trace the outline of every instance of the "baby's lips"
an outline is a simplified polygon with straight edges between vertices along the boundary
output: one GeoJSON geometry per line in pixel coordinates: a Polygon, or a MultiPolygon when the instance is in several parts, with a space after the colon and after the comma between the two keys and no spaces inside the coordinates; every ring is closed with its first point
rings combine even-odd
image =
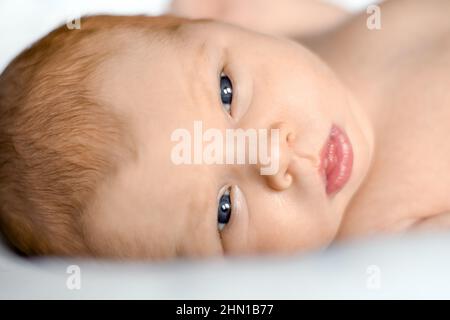
{"type": "Polygon", "coordinates": [[[353,153],[351,143],[345,131],[335,125],[333,125],[328,138],[321,152],[321,161],[320,172],[324,180],[327,194],[331,194],[337,192],[342,189],[349,179],[351,174],[353,163],[353,153]]]}

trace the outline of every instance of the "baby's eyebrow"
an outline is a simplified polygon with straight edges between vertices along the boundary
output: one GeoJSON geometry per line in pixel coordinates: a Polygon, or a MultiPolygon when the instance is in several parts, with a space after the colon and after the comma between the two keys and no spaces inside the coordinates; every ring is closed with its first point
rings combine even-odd
{"type": "Polygon", "coordinates": [[[202,41],[201,44],[196,46],[196,51],[195,56],[201,58],[205,58],[209,55],[207,55],[208,51],[208,43],[205,39],[205,41],[202,41]]]}
{"type": "MultiPolygon", "coordinates": [[[[191,103],[196,109],[196,119],[202,119],[205,114],[216,113],[223,115],[220,107],[215,108],[219,100],[218,80],[211,76],[213,70],[215,74],[219,66],[219,61],[213,57],[216,53],[211,53],[217,49],[211,47],[206,41],[193,44],[193,52],[188,56],[181,56],[179,61],[184,61],[189,58],[189,64],[183,64],[179,65],[183,68],[184,81],[182,81],[184,88],[184,101],[187,103],[191,103]]],[[[216,50],[219,52],[220,48],[216,50]]],[[[223,54],[221,52],[217,54],[223,54]]],[[[192,123],[188,125],[192,126],[192,123]]]]}
{"type": "MultiPolygon", "coordinates": [[[[194,196],[195,200],[193,202],[193,209],[195,210],[190,212],[196,212],[201,217],[205,218],[209,218],[209,213],[210,215],[213,211],[213,201],[212,201],[214,198],[211,199],[209,196],[209,192],[202,192],[200,198],[198,195],[194,196]]],[[[209,188],[205,188],[206,191],[207,189],[212,190],[209,188]]]]}
{"type": "Polygon", "coordinates": [[[221,240],[217,232],[217,214],[216,201],[217,195],[212,191],[216,190],[212,186],[204,185],[200,186],[199,184],[196,192],[192,192],[188,202],[186,215],[187,219],[186,223],[187,225],[185,232],[188,238],[192,239],[192,231],[198,235],[201,234],[201,238],[197,236],[194,238],[198,239],[198,245],[201,247],[207,244],[214,245],[216,242],[221,240]]]}

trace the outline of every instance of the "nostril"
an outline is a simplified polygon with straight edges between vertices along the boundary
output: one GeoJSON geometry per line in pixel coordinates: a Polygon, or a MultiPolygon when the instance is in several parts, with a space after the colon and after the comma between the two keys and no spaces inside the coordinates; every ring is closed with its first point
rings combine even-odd
{"type": "Polygon", "coordinates": [[[286,173],[282,175],[269,176],[270,186],[274,189],[280,191],[284,190],[288,188],[289,188],[292,183],[293,179],[292,175],[288,173],[286,173]]]}
{"type": "Polygon", "coordinates": [[[286,137],[286,142],[288,146],[288,147],[293,148],[295,144],[296,136],[293,132],[289,133],[286,137]]]}
{"type": "Polygon", "coordinates": [[[295,138],[295,134],[291,132],[291,133],[288,134],[286,138],[286,141],[290,144],[294,142],[295,138]]]}
{"type": "Polygon", "coordinates": [[[291,174],[287,173],[285,173],[279,186],[279,190],[283,190],[289,188],[292,183],[293,178],[291,174]]]}

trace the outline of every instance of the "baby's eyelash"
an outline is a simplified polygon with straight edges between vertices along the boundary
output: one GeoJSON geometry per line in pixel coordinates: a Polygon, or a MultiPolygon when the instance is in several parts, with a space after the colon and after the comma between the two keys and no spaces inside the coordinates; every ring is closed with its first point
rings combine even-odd
{"type": "Polygon", "coordinates": [[[229,114],[231,111],[231,104],[224,104],[224,107],[229,114]]]}

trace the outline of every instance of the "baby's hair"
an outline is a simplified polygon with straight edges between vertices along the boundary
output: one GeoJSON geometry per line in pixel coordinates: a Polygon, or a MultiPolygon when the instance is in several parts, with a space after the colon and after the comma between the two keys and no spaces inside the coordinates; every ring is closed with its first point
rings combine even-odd
{"type": "Polygon", "coordinates": [[[81,18],[81,29],[70,30],[65,26],[61,26],[24,51],[12,61],[0,76],[0,229],[10,244],[21,252],[27,255],[56,254],[87,255],[91,254],[83,225],[83,215],[95,199],[96,189],[103,180],[117,170],[118,159],[134,156],[135,151],[125,120],[97,98],[91,84],[96,83],[98,65],[112,56],[117,48],[110,39],[113,34],[124,30],[153,31],[177,29],[182,19],[172,17],[145,17],[93,16],[81,18]]]}

